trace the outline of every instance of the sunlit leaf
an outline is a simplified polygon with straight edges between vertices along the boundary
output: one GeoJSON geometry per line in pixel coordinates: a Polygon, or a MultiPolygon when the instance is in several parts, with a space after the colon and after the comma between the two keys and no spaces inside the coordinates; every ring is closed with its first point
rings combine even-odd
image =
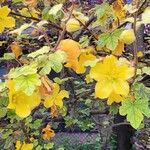
{"type": "Polygon", "coordinates": [[[28,53],[28,57],[34,58],[38,56],[49,52],[50,49],[51,48],[47,46],[43,46],[43,47],[36,51],[29,54],[28,53]]]}
{"type": "Polygon", "coordinates": [[[32,95],[34,91],[37,87],[38,86],[40,86],[41,82],[39,78],[39,75],[37,74],[31,74],[29,75],[25,75],[27,76],[22,75],[14,79],[15,89],[17,91],[21,90],[22,91],[26,94],[30,96],[31,95],[32,95]]]}
{"type": "Polygon", "coordinates": [[[120,36],[122,32],[122,30],[120,29],[115,30],[114,32],[110,33],[104,33],[99,36],[99,38],[98,43],[97,41],[98,46],[103,47],[109,48],[108,49],[113,51],[117,47],[120,36]]]}

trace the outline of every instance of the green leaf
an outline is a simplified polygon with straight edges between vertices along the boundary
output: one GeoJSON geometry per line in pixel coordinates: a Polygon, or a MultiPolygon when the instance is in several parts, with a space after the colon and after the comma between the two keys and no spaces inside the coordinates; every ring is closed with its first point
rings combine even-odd
{"type": "Polygon", "coordinates": [[[72,77],[63,78],[61,79],[57,77],[56,76],[53,80],[55,83],[62,84],[62,83],[72,79],[72,77]]]}
{"type": "Polygon", "coordinates": [[[63,4],[58,4],[56,5],[55,5],[50,9],[49,14],[50,15],[56,16],[58,12],[62,9],[63,4]]]}
{"type": "Polygon", "coordinates": [[[36,51],[29,54],[28,57],[34,58],[40,55],[41,55],[45,54],[49,52],[50,48],[49,46],[43,46],[43,47],[36,51]]]}
{"type": "Polygon", "coordinates": [[[23,1],[21,0],[13,0],[13,2],[12,0],[13,4],[19,3],[23,1]]]}
{"type": "Polygon", "coordinates": [[[59,148],[57,149],[59,150],[66,150],[62,147],[61,147],[59,148]]]}
{"type": "Polygon", "coordinates": [[[135,96],[145,100],[150,100],[150,88],[146,87],[145,86],[144,84],[140,83],[135,83],[133,87],[134,94],[137,95],[135,96]]]}
{"type": "Polygon", "coordinates": [[[110,3],[105,2],[100,5],[97,5],[95,9],[95,13],[97,17],[97,20],[93,23],[93,27],[96,26],[101,26],[105,27],[106,23],[107,25],[108,19],[109,19],[113,17],[114,17],[114,15],[113,10],[111,5],[108,4],[110,3]]]}
{"type": "Polygon", "coordinates": [[[99,37],[98,43],[97,41],[98,46],[103,47],[109,48],[108,49],[113,51],[117,47],[119,38],[121,34],[122,30],[120,29],[115,30],[114,32],[110,33],[102,33],[99,37]]]}
{"type": "Polygon", "coordinates": [[[140,99],[136,102],[136,105],[142,112],[145,116],[149,118],[150,116],[150,111],[149,104],[148,100],[140,99]]]}
{"type": "MultiPolygon", "coordinates": [[[[31,128],[37,129],[41,126],[42,122],[42,119],[37,119],[31,124],[31,128]]],[[[38,132],[39,134],[39,131],[38,132]]]]}
{"type": "Polygon", "coordinates": [[[46,62],[45,64],[40,71],[40,74],[43,75],[49,74],[51,71],[52,65],[50,61],[46,62]]]}
{"type": "Polygon", "coordinates": [[[15,59],[15,54],[13,53],[5,53],[3,57],[1,58],[0,59],[1,60],[11,60],[15,59]]]}
{"type": "Polygon", "coordinates": [[[54,147],[54,143],[47,143],[49,144],[44,144],[44,149],[47,150],[52,149],[54,147]]]}
{"type": "Polygon", "coordinates": [[[150,75],[150,67],[143,67],[142,69],[142,73],[144,73],[150,75]]]}
{"type": "Polygon", "coordinates": [[[36,148],[36,150],[42,150],[43,149],[42,146],[38,145],[36,148]]]}
{"type": "Polygon", "coordinates": [[[66,55],[65,52],[61,51],[56,51],[56,52],[49,55],[49,60],[45,65],[45,67],[44,65],[40,72],[40,74],[49,74],[49,73],[51,70],[52,68],[55,72],[59,73],[62,69],[63,65],[62,64],[65,60],[66,59],[66,55]]]}
{"type": "Polygon", "coordinates": [[[0,92],[3,92],[6,88],[6,83],[4,82],[0,82],[0,92]]]}
{"type": "Polygon", "coordinates": [[[59,4],[55,5],[51,8],[46,16],[48,20],[53,21],[51,22],[56,22],[56,20],[58,20],[62,15],[62,11],[61,11],[63,4],[59,4]]]}
{"type": "Polygon", "coordinates": [[[50,7],[45,7],[42,12],[42,19],[47,20],[49,20],[50,15],[49,14],[50,7]]]}
{"type": "Polygon", "coordinates": [[[2,107],[4,108],[0,108],[0,118],[4,117],[5,115],[6,117],[7,109],[8,108],[2,107]]]}
{"type": "Polygon", "coordinates": [[[110,3],[106,3],[106,2],[102,4],[97,6],[96,6],[95,10],[96,9],[95,13],[98,18],[101,18],[105,15],[112,14],[112,10],[111,12],[112,9],[110,5],[108,4],[110,3]]]}
{"type": "Polygon", "coordinates": [[[34,74],[37,72],[37,67],[34,63],[33,65],[25,65],[21,67],[17,68],[14,69],[14,68],[10,70],[9,75],[8,73],[9,78],[16,78],[20,76],[25,75],[23,76],[34,74]]]}
{"type": "Polygon", "coordinates": [[[118,113],[119,107],[118,105],[114,104],[110,105],[110,107],[109,112],[114,115],[118,113]]]}
{"type": "Polygon", "coordinates": [[[139,128],[141,123],[144,118],[143,114],[147,116],[148,118],[150,115],[150,110],[149,105],[147,100],[143,101],[145,100],[137,99],[134,101],[130,99],[128,99],[122,102],[122,106],[119,109],[119,111],[120,115],[124,116],[127,115],[127,121],[129,121],[130,122],[132,127],[136,129],[139,128]]]}
{"type": "Polygon", "coordinates": [[[7,138],[5,142],[4,149],[10,149],[10,148],[13,144],[15,139],[11,136],[7,138]]]}
{"type": "Polygon", "coordinates": [[[0,97],[0,107],[4,107],[8,105],[8,98],[6,97],[0,97]]]}
{"type": "Polygon", "coordinates": [[[82,48],[85,48],[89,46],[89,43],[90,41],[88,36],[82,36],[80,39],[79,43],[80,43],[82,48]]]}
{"type": "Polygon", "coordinates": [[[40,86],[41,82],[39,78],[39,75],[37,74],[33,74],[29,75],[25,75],[27,76],[23,75],[18,77],[14,79],[15,87],[16,90],[20,90],[24,92],[25,94],[29,95],[29,96],[33,94],[34,90],[38,87],[36,86],[40,86]]]}
{"type": "Polygon", "coordinates": [[[66,53],[62,51],[59,50],[54,53],[49,55],[49,60],[51,61],[52,60],[56,60],[54,61],[58,60],[57,61],[62,63],[65,62],[66,58],[66,53]]]}

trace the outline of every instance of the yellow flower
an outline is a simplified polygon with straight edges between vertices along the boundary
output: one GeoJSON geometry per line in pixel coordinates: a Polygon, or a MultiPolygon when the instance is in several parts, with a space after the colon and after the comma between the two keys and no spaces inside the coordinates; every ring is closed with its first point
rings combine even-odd
{"type": "Polygon", "coordinates": [[[108,98],[111,94],[113,92],[120,95],[127,96],[129,92],[129,85],[127,81],[129,79],[134,76],[134,69],[133,67],[129,67],[128,61],[123,59],[119,59],[119,61],[115,56],[111,55],[110,56],[106,56],[102,62],[98,62],[91,70],[90,73],[90,77],[96,80],[97,81],[95,89],[95,93],[96,97],[98,97],[104,99],[104,98],[108,98]]]}
{"type": "Polygon", "coordinates": [[[7,107],[10,109],[15,109],[16,113],[19,117],[24,118],[30,115],[31,111],[37,106],[39,105],[41,100],[40,97],[39,92],[35,92],[30,96],[26,95],[24,92],[20,91],[16,91],[14,87],[14,82],[11,80],[9,80],[8,82],[9,94],[8,92],[9,98],[9,103],[7,107]]]}
{"type": "Polygon", "coordinates": [[[32,143],[28,144],[24,143],[26,142],[21,143],[20,141],[16,141],[16,150],[32,150],[33,148],[33,144],[32,143]]]}
{"type": "Polygon", "coordinates": [[[76,70],[76,67],[78,62],[78,58],[81,52],[80,46],[81,47],[79,43],[73,40],[69,39],[65,39],[61,41],[58,47],[58,49],[62,50],[63,51],[67,54],[67,62],[65,66],[74,69],[72,70],[76,70]]]}
{"type": "Polygon", "coordinates": [[[75,72],[78,74],[80,74],[85,73],[86,69],[84,65],[84,64],[86,61],[90,61],[91,59],[91,61],[96,59],[96,58],[93,54],[86,52],[85,52],[81,53],[81,55],[79,56],[79,60],[77,64],[75,72]]]}
{"type": "Polygon", "coordinates": [[[44,140],[50,140],[53,136],[54,138],[55,134],[54,130],[52,130],[50,125],[47,125],[46,128],[44,128],[42,129],[43,137],[44,140]]]}
{"type": "Polygon", "coordinates": [[[122,96],[113,92],[112,92],[108,98],[107,103],[109,105],[110,105],[114,102],[118,103],[122,102],[125,98],[122,96]]]}
{"type": "Polygon", "coordinates": [[[87,76],[86,74],[85,80],[87,84],[93,82],[93,80],[90,76],[89,73],[87,76]]]}
{"type": "Polygon", "coordinates": [[[2,33],[3,32],[5,27],[8,28],[14,27],[15,25],[15,19],[11,17],[8,17],[9,13],[10,13],[10,9],[6,6],[2,7],[0,7],[0,33],[2,33]]]}
{"type": "Polygon", "coordinates": [[[54,105],[55,105],[61,108],[63,107],[63,100],[66,96],[67,99],[69,95],[68,92],[69,91],[63,90],[60,91],[60,88],[58,84],[54,83],[54,85],[53,94],[47,97],[44,102],[44,106],[47,108],[52,107],[54,105]]]}

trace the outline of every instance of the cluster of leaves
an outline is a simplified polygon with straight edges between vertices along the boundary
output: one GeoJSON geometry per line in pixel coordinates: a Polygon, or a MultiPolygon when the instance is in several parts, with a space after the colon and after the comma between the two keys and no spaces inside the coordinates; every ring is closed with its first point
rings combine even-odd
{"type": "MultiPolygon", "coordinates": [[[[138,16],[139,11],[141,12],[144,1],[134,1],[130,4],[126,4],[121,0],[117,0],[111,4],[104,2],[94,8],[87,14],[79,9],[74,1],[69,1],[70,5],[64,0],[60,0],[56,2],[44,0],[12,0],[12,8],[8,8],[6,0],[0,2],[0,33],[7,34],[13,38],[14,42],[7,46],[9,50],[0,60],[5,62],[10,61],[15,62],[18,64],[8,69],[8,73],[1,78],[5,79],[0,83],[0,115],[2,126],[0,132],[2,136],[1,140],[3,149],[13,149],[15,145],[16,150],[34,149],[38,150],[45,149],[52,149],[54,145],[48,141],[55,136],[52,123],[54,119],[61,115],[65,119],[66,127],[74,125],[78,125],[82,130],[88,130],[95,127],[95,123],[88,118],[94,109],[104,110],[108,108],[110,113],[119,111],[119,115],[126,116],[126,121],[130,123],[133,128],[138,129],[144,124],[145,118],[150,118],[150,110],[149,105],[150,95],[149,97],[150,89],[140,82],[145,74],[150,75],[150,68],[144,60],[144,54],[138,58],[138,50],[136,46],[137,42],[136,37],[136,32],[142,23],[150,23],[150,7],[146,7],[142,12],[141,17],[138,16]],[[74,89],[76,97],[72,97],[72,90],[65,90],[65,83],[74,79],[65,76],[65,70],[77,74],[85,80],[80,81],[74,89]],[[28,47],[24,46],[23,40],[30,40],[37,39],[36,45],[40,45],[41,38],[44,42],[41,47],[29,52],[30,42],[28,42],[28,47]],[[133,50],[135,54],[126,55],[126,45],[134,44],[133,50]],[[134,28],[127,29],[123,27],[130,21],[134,28]],[[59,74],[59,78],[50,77],[53,72],[59,74]],[[48,31],[52,33],[54,29],[56,38],[49,36],[48,31]],[[96,18],[94,22],[89,20],[92,15],[96,18]],[[82,86],[86,85],[83,89],[79,88],[78,85],[82,86]],[[143,59],[142,63],[138,62],[138,59],[143,59]],[[23,47],[28,51],[24,54],[23,47]],[[81,39],[77,41],[75,39],[79,36],[81,39]],[[44,123],[47,118],[49,119],[48,123],[44,123]],[[94,29],[99,31],[94,34],[94,29]],[[68,103],[63,101],[68,98],[68,103]],[[89,94],[83,96],[84,92],[89,94]],[[69,113],[70,109],[74,114],[69,113]],[[83,32],[87,35],[82,36],[83,32]],[[83,109],[79,106],[82,105],[83,109]]],[[[110,123],[104,122],[104,126],[110,123]]]]}

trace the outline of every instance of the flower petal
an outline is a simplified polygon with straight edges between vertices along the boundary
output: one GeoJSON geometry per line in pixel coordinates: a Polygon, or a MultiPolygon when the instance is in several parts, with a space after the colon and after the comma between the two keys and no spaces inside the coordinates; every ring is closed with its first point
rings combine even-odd
{"type": "Polygon", "coordinates": [[[9,27],[8,28],[16,26],[15,25],[15,19],[11,17],[7,17],[4,19],[7,23],[6,22],[5,27],[9,27]]]}
{"type": "Polygon", "coordinates": [[[59,106],[61,109],[63,106],[63,100],[66,96],[67,99],[69,96],[68,91],[63,90],[61,91],[60,92],[57,97],[55,101],[55,105],[59,106]]]}
{"type": "Polygon", "coordinates": [[[16,113],[19,117],[24,118],[30,115],[31,111],[30,107],[29,106],[25,104],[20,104],[22,105],[18,105],[15,110],[16,110],[16,113]]]}
{"type": "Polygon", "coordinates": [[[104,80],[106,81],[98,82],[97,83],[95,89],[95,93],[96,97],[102,98],[100,99],[108,98],[111,93],[113,89],[112,84],[111,82],[104,80]]]}
{"type": "Polygon", "coordinates": [[[113,92],[112,92],[109,97],[107,101],[107,104],[110,105],[114,102],[119,103],[123,101],[124,99],[125,98],[120,95],[113,92]]]}
{"type": "Polygon", "coordinates": [[[123,64],[123,65],[118,66],[117,70],[118,74],[118,78],[120,78],[124,80],[127,80],[134,76],[134,68],[133,67],[129,67],[127,64],[123,64]]]}
{"type": "Polygon", "coordinates": [[[129,94],[129,84],[126,82],[128,81],[118,80],[114,82],[113,85],[115,93],[118,94],[126,96],[129,94]]]}
{"type": "Polygon", "coordinates": [[[90,72],[89,76],[90,74],[90,78],[95,79],[93,80],[99,81],[103,80],[105,78],[105,74],[104,73],[106,68],[105,68],[101,62],[99,63],[98,63],[92,68],[91,68],[90,72]]]}
{"type": "Polygon", "coordinates": [[[54,102],[55,99],[54,99],[50,96],[46,98],[44,102],[44,106],[47,108],[49,108],[53,106],[54,102]]]}
{"type": "Polygon", "coordinates": [[[9,16],[8,15],[10,12],[11,10],[7,7],[9,6],[3,6],[5,7],[0,7],[0,15],[3,17],[9,16]]]}
{"type": "Polygon", "coordinates": [[[4,30],[4,26],[3,22],[0,22],[0,32],[1,34],[4,30]]]}

